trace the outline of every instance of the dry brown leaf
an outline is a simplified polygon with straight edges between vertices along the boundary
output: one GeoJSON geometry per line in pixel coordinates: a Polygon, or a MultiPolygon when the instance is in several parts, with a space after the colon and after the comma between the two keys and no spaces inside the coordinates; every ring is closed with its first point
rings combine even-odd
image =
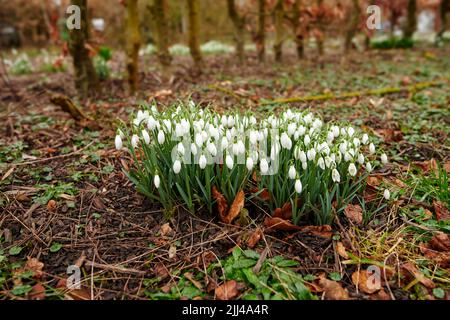
{"type": "Polygon", "coordinates": [[[384,142],[398,142],[402,140],[403,140],[403,134],[400,130],[388,129],[379,129],[375,131],[376,134],[381,137],[386,141],[384,142]]]}
{"type": "Polygon", "coordinates": [[[42,284],[38,283],[32,287],[31,291],[27,294],[28,299],[33,300],[41,300],[45,299],[45,288],[42,284]]]}
{"type": "Polygon", "coordinates": [[[237,288],[237,282],[234,280],[229,280],[231,281],[226,281],[226,282],[215,289],[215,294],[217,299],[222,300],[229,300],[235,298],[239,293],[238,289],[237,288]]]}
{"type": "Polygon", "coordinates": [[[421,283],[426,287],[429,288],[435,288],[435,285],[432,280],[431,280],[427,278],[410,262],[409,262],[402,265],[402,268],[406,270],[412,275],[421,283]]]}
{"type": "Polygon", "coordinates": [[[237,194],[226,216],[222,218],[222,222],[229,224],[239,215],[241,211],[244,207],[245,194],[243,190],[240,190],[237,194]]]}
{"type": "Polygon", "coordinates": [[[66,300],[91,300],[91,296],[88,291],[85,287],[81,287],[80,289],[68,289],[67,286],[67,280],[65,279],[60,279],[57,284],[56,288],[64,290],[66,300]]]}
{"type": "Polygon", "coordinates": [[[367,185],[372,186],[370,187],[375,187],[379,186],[382,182],[382,177],[378,175],[374,175],[376,176],[368,176],[367,179],[367,185]]]}
{"type": "Polygon", "coordinates": [[[250,248],[254,248],[257,243],[259,242],[262,237],[263,233],[261,229],[260,228],[256,228],[256,229],[252,234],[247,241],[247,246],[250,248]]]}
{"type": "Polygon", "coordinates": [[[434,249],[434,250],[442,252],[446,252],[450,250],[450,239],[449,235],[442,232],[438,232],[437,234],[433,236],[429,243],[430,248],[434,249]]]}
{"type": "Polygon", "coordinates": [[[337,242],[336,245],[336,249],[337,253],[343,258],[346,259],[350,258],[349,257],[347,253],[346,248],[344,246],[342,242],[337,242]]]}
{"type": "Polygon", "coordinates": [[[273,216],[274,217],[281,218],[287,220],[291,218],[292,216],[292,204],[289,202],[287,202],[280,208],[275,209],[273,216]]]}
{"type": "Polygon", "coordinates": [[[267,217],[264,221],[264,225],[267,229],[272,230],[293,231],[298,231],[302,229],[301,227],[294,225],[290,222],[286,220],[280,218],[274,217],[267,217]]]}
{"type": "Polygon", "coordinates": [[[220,219],[222,222],[225,218],[227,214],[228,210],[228,206],[227,201],[223,195],[219,192],[216,186],[213,186],[212,189],[212,195],[213,197],[216,201],[220,219]]]}
{"type": "Polygon", "coordinates": [[[309,233],[313,235],[325,238],[330,239],[333,235],[332,229],[330,225],[323,225],[321,226],[304,226],[300,227],[302,232],[309,233]]]}
{"type": "Polygon", "coordinates": [[[164,236],[169,235],[169,236],[173,234],[173,229],[171,228],[169,223],[166,223],[162,225],[160,231],[161,236],[164,236]]]}
{"type": "Polygon", "coordinates": [[[53,212],[57,211],[56,210],[57,205],[55,199],[54,201],[53,199],[48,201],[47,206],[48,211],[53,212]]]}
{"type": "Polygon", "coordinates": [[[42,277],[43,273],[43,271],[44,263],[40,262],[38,259],[34,258],[28,258],[28,259],[25,265],[24,269],[29,270],[33,272],[33,278],[35,278],[37,279],[42,277]]]}
{"type": "Polygon", "coordinates": [[[447,208],[446,204],[442,203],[444,202],[434,200],[433,202],[433,206],[436,214],[436,217],[438,221],[442,220],[446,221],[450,220],[450,212],[447,208]]]}
{"type": "Polygon", "coordinates": [[[156,277],[160,277],[162,279],[166,278],[169,274],[169,272],[165,265],[162,263],[160,262],[156,264],[153,270],[154,273],[156,277]]]}
{"type": "Polygon", "coordinates": [[[187,271],[184,275],[196,288],[202,291],[203,290],[203,286],[202,285],[199,281],[195,280],[192,273],[188,272],[187,271]]]}
{"type": "Polygon", "coordinates": [[[348,204],[346,208],[344,210],[345,216],[352,222],[357,224],[361,224],[363,220],[363,218],[362,209],[360,205],[356,204],[357,205],[349,204],[348,204]]]}
{"type": "Polygon", "coordinates": [[[325,278],[326,277],[323,277],[319,279],[318,283],[321,287],[324,292],[325,298],[325,299],[332,300],[348,300],[349,298],[347,290],[343,288],[341,284],[335,281],[330,280],[325,278]]]}
{"type": "Polygon", "coordinates": [[[367,272],[367,270],[359,270],[361,271],[356,271],[352,274],[351,278],[353,283],[358,289],[367,294],[371,294],[381,289],[381,285],[379,282],[374,283],[370,280],[372,275],[367,272]]]}

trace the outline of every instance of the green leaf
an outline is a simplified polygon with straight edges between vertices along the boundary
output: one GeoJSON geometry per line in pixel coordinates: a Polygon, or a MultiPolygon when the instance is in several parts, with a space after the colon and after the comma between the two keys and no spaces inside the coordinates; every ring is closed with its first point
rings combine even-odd
{"type": "Polygon", "coordinates": [[[305,276],[302,278],[306,281],[310,281],[308,282],[313,281],[316,279],[316,276],[311,274],[309,274],[305,276]]]}
{"type": "Polygon", "coordinates": [[[247,268],[255,265],[256,263],[256,261],[252,259],[240,259],[236,261],[235,261],[233,265],[233,268],[238,269],[247,268]]]}
{"type": "Polygon", "coordinates": [[[342,276],[339,273],[335,272],[331,272],[330,274],[329,272],[329,277],[331,280],[338,281],[342,280],[342,276]]]}
{"type": "Polygon", "coordinates": [[[19,286],[15,286],[11,291],[12,294],[18,296],[26,294],[32,290],[32,287],[29,285],[17,285],[19,286]]]}
{"type": "Polygon", "coordinates": [[[443,299],[445,296],[445,291],[441,288],[434,288],[433,290],[433,294],[436,298],[443,299]]]}
{"type": "Polygon", "coordinates": [[[20,254],[20,252],[21,252],[23,248],[19,246],[13,246],[9,251],[9,255],[15,256],[16,255],[20,254]]]}
{"type": "Polygon", "coordinates": [[[187,286],[189,287],[185,287],[181,292],[181,296],[183,297],[187,297],[188,299],[192,299],[197,296],[199,296],[203,293],[200,290],[195,287],[191,286],[187,286]]]}
{"type": "Polygon", "coordinates": [[[253,250],[244,250],[243,252],[246,257],[252,259],[256,259],[256,260],[260,258],[260,254],[257,252],[253,250]]]}
{"type": "Polygon", "coordinates": [[[49,250],[50,250],[50,252],[54,253],[59,251],[62,247],[63,245],[59,243],[55,243],[57,242],[53,243],[49,250]]]}
{"type": "Polygon", "coordinates": [[[276,265],[280,267],[290,267],[297,266],[299,263],[297,261],[291,260],[283,260],[276,263],[276,265]]]}

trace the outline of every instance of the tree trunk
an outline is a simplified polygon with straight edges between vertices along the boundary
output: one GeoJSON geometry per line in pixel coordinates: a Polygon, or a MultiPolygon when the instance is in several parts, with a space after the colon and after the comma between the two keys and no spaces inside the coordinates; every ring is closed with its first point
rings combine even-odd
{"type": "Polygon", "coordinates": [[[188,30],[189,46],[191,55],[198,70],[201,68],[202,60],[202,56],[200,48],[200,5],[199,0],[187,0],[188,10],[188,30]]]}
{"type": "Polygon", "coordinates": [[[257,52],[259,61],[262,62],[265,60],[265,22],[266,18],[265,9],[265,0],[258,0],[258,30],[256,38],[257,52]]]}
{"type": "Polygon", "coordinates": [[[436,42],[437,42],[441,41],[444,33],[445,33],[447,26],[447,10],[449,6],[449,0],[441,0],[440,7],[439,11],[440,11],[441,28],[440,29],[436,36],[436,42]]]}
{"type": "Polygon", "coordinates": [[[291,21],[294,35],[295,36],[295,40],[298,58],[303,60],[304,56],[304,33],[299,30],[300,24],[300,15],[302,4],[302,0],[296,0],[294,4],[292,19],[291,21]]]}
{"type": "Polygon", "coordinates": [[[163,67],[167,67],[171,65],[172,58],[169,51],[169,43],[167,34],[169,31],[167,20],[166,11],[167,5],[166,0],[154,0],[154,6],[151,7],[151,11],[153,19],[155,22],[156,40],[158,51],[158,58],[160,62],[163,67]]]}
{"type": "Polygon", "coordinates": [[[138,88],[138,62],[140,43],[139,16],[137,0],[126,0],[126,15],[125,19],[126,23],[126,49],[127,59],[126,63],[127,67],[128,77],[129,90],[131,94],[134,94],[138,88]]]}
{"type": "Polygon", "coordinates": [[[244,49],[245,19],[244,17],[240,17],[236,9],[235,2],[234,0],[227,0],[227,7],[229,16],[234,26],[235,32],[234,36],[236,44],[236,53],[240,62],[244,62],[244,49]]]}
{"type": "Polygon", "coordinates": [[[358,27],[361,17],[361,8],[358,0],[352,0],[353,7],[351,13],[350,19],[346,35],[345,42],[345,53],[349,52],[352,48],[352,41],[357,31],[358,27]]]}
{"type": "Polygon", "coordinates": [[[277,62],[281,62],[282,60],[282,48],[284,40],[283,17],[284,19],[283,0],[278,0],[278,1],[274,9],[274,19],[275,31],[276,33],[274,46],[275,60],[277,62]]]}
{"type": "Polygon", "coordinates": [[[72,0],[71,4],[79,7],[81,15],[80,19],[81,23],[81,29],[77,29],[69,30],[69,51],[73,59],[75,75],[75,86],[80,96],[84,98],[91,92],[95,92],[98,88],[98,79],[87,48],[86,47],[86,43],[89,38],[89,26],[87,14],[87,0],[72,0]]]}
{"type": "MultiPolygon", "coordinates": [[[[319,56],[322,56],[324,53],[324,45],[323,41],[324,33],[323,35],[322,17],[319,17],[318,22],[318,28],[317,26],[318,32],[316,38],[317,47],[319,56]]],[[[323,5],[323,0],[317,0],[317,5],[320,9],[323,5]]]]}
{"type": "Polygon", "coordinates": [[[417,1],[415,0],[408,0],[407,13],[407,22],[404,31],[404,38],[412,38],[413,35],[416,29],[417,23],[416,13],[417,9],[417,1]]]}

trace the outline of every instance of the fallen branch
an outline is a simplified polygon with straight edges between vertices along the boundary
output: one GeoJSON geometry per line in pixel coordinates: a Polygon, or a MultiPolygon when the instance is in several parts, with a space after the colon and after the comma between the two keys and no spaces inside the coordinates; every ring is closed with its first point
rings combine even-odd
{"type": "Polygon", "coordinates": [[[404,87],[390,87],[360,91],[337,94],[330,93],[321,95],[307,96],[300,97],[282,98],[268,101],[260,100],[260,105],[264,106],[269,105],[291,103],[300,102],[323,101],[345,99],[357,97],[372,96],[379,96],[404,92],[409,93],[419,91],[430,87],[439,86],[445,84],[443,80],[439,81],[423,82],[408,86],[404,87]]]}
{"type": "Polygon", "coordinates": [[[145,271],[137,270],[133,269],[129,269],[122,267],[98,263],[91,261],[85,261],[85,265],[88,267],[91,267],[106,270],[115,272],[132,274],[141,275],[145,275],[145,271]]]}
{"type": "Polygon", "coordinates": [[[86,116],[80,108],[78,108],[70,98],[64,95],[60,95],[58,94],[56,95],[51,96],[50,101],[54,104],[60,107],[64,111],[70,114],[74,120],[78,121],[85,120],[93,120],[86,116]]]}

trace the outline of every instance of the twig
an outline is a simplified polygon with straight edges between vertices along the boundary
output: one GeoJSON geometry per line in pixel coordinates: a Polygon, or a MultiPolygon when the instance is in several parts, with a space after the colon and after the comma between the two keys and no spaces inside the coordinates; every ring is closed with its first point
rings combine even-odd
{"type": "Polygon", "coordinates": [[[134,269],[129,269],[117,266],[98,263],[91,261],[88,260],[84,262],[86,266],[89,267],[107,270],[122,273],[134,274],[141,275],[145,275],[145,271],[142,271],[134,269]]]}

